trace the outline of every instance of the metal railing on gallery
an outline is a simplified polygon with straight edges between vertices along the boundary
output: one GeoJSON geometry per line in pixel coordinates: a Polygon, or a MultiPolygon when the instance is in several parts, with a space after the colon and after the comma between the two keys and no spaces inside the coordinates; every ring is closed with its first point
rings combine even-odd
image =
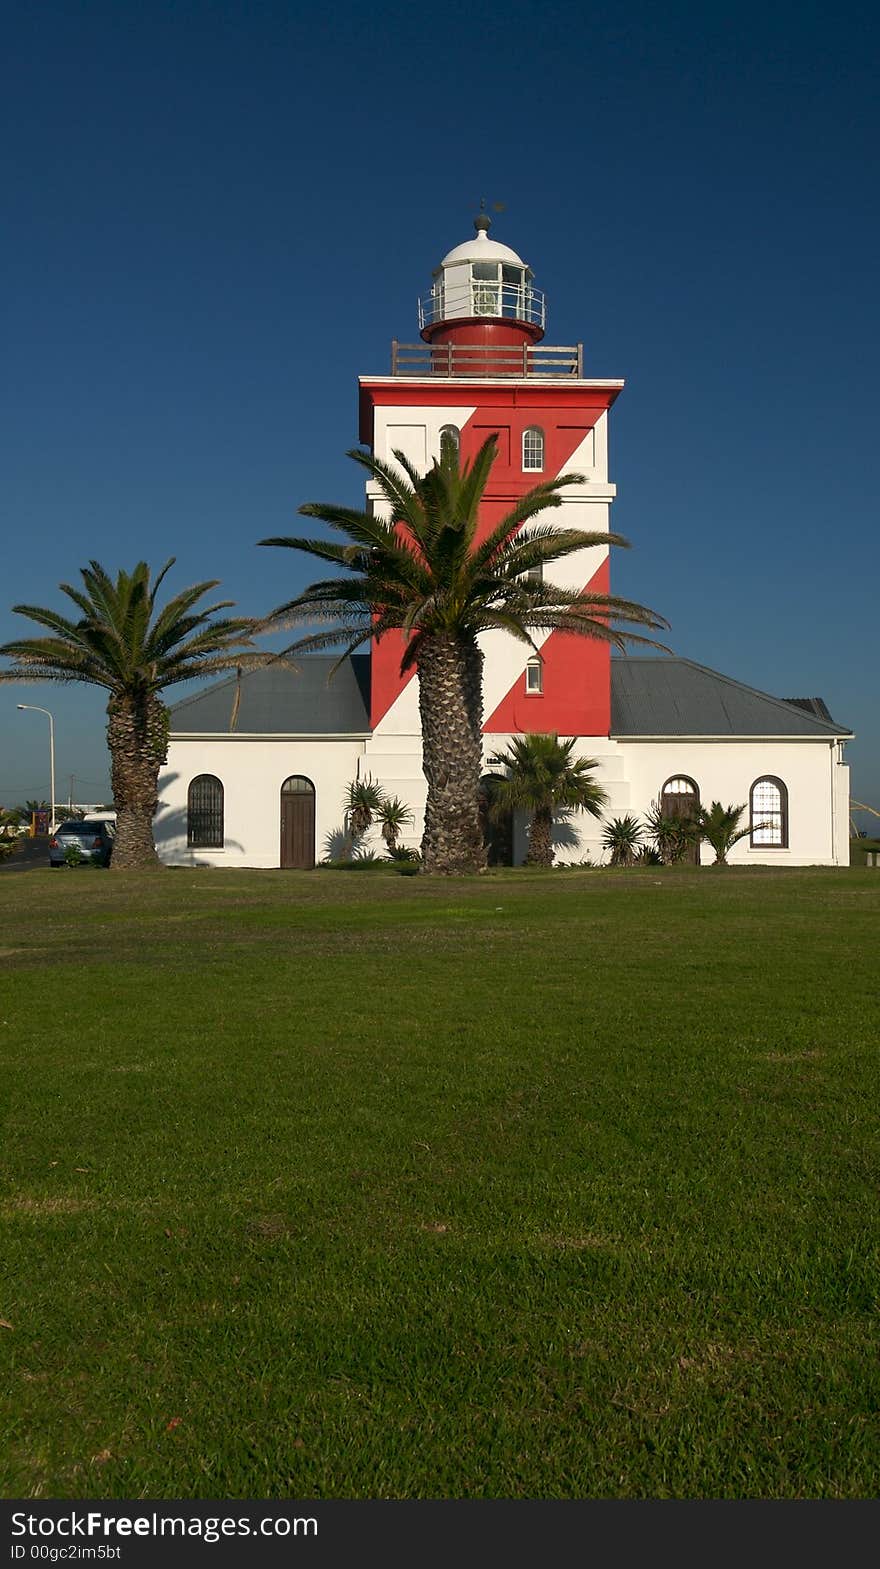
{"type": "Polygon", "coordinates": [[[524,378],[583,378],[583,345],[563,346],[527,343],[520,345],[469,344],[456,342],[404,344],[394,339],[391,352],[391,372],[393,376],[496,377],[500,375],[524,378]]]}

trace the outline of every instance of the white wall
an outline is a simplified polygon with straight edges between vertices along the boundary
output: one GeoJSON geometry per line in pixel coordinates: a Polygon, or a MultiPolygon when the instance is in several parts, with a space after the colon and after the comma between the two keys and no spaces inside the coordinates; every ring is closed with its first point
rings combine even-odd
{"type": "MultiPolygon", "coordinates": [[[[730,864],[804,865],[849,864],[848,832],[840,833],[841,799],[848,799],[849,769],[838,762],[840,744],[822,739],[808,740],[772,740],[620,742],[626,754],[626,771],[631,787],[631,810],[643,814],[658,797],[666,779],[681,774],[690,776],[698,785],[702,804],[707,807],[716,799],[726,805],[748,805],[751,786],[761,776],[772,775],[781,779],[788,788],[789,840],[788,849],[751,848],[747,837],[734,847],[729,857],[730,864]]],[[[714,852],[704,846],[703,861],[712,861],[714,852]]]]}
{"type": "Polygon", "coordinates": [[[348,739],[256,739],[232,737],[220,739],[171,740],[167,765],[159,780],[160,805],[155,824],[156,843],[161,859],[168,864],[255,867],[278,867],[280,863],[280,788],[286,778],[299,774],[311,779],[316,791],[316,860],[327,855],[331,835],[342,833],[344,791],[363,765],[364,742],[348,739]],[[224,821],[225,847],[221,850],[187,848],[186,817],[187,791],[192,778],[205,772],[219,777],[224,787],[224,821]]]}
{"type": "MultiPolygon", "coordinates": [[[[388,794],[397,795],[413,809],[414,821],[401,837],[401,843],[418,847],[423,830],[426,787],[421,768],[421,737],[383,733],[366,740],[221,738],[171,741],[168,765],[160,778],[160,806],[155,825],[160,856],[167,864],[278,867],[280,858],[280,786],[291,773],[310,777],[316,788],[316,860],[328,855],[343,829],[343,795],[350,780],[370,774],[388,794]],[[225,849],[189,850],[186,844],[186,799],[190,780],[201,772],[217,775],[225,786],[225,849]]],[[[709,740],[613,741],[606,737],[578,738],[576,754],[597,759],[596,777],[609,794],[606,818],[627,813],[645,816],[668,778],[685,773],[698,784],[702,803],[747,804],[753,781],[767,773],[781,778],[789,790],[789,848],[751,848],[746,838],[731,851],[730,863],[785,866],[849,864],[848,804],[850,771],[838,761],[841,748],[825,740],[709,740]]],[[[556,827],[557,862],[602,861],[602,822],[580,813],[556,827]]],[[[514,837],[514,862],[520,865],[527,851],[526,819],[518,814],[514,837]]],[[[510,737],[487,737],[483,764],[492,752],[505,750],[510,737]]],[[[371,831],[364,846],[382,852],[378,830],[371,831]]],[[[704,846],[703,861],[711,861],[713,853],[704,846]]]]}

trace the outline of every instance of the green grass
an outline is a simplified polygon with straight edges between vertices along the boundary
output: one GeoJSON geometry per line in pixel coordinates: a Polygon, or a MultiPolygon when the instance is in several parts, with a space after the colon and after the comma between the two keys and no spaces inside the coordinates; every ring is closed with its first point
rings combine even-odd
{"type": "Polygon", "coordinates": [[[0,1207],[0,1382],[0,1493],[15,1496],[675,1496],[873,1496],[880,1480],[876,1319],[878,926],[880,877],[875,871],[643,873],[503,874],[459,882],[306,874],[187,872],[140,877],[37,872],[0,879],[0,1091],[3,1119],[0,1207]]]}

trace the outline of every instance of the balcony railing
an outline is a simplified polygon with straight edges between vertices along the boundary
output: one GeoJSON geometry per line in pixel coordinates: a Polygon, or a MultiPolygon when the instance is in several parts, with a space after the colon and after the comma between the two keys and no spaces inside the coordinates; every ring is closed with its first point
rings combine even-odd
{"type": "Polygon", "coordinates": [[[439,282],[429,295],[418,301],[419,330],[443,321],[472,316],[523,321],[544,329],[546,322],[546,306],[544,292],[527,284],[515,284],[498,281],[473,279],[461,286],[451,287],[439,282]]]}
{"type": "Polygon", "coordinates": [[[511,345],[444,343],[400,343],[395,338],[392,342],[391,371],[392,376],[492,377],[505,376],[525,378],[583,378],[583,345],[559,346],[536,344],[511,345]]]}

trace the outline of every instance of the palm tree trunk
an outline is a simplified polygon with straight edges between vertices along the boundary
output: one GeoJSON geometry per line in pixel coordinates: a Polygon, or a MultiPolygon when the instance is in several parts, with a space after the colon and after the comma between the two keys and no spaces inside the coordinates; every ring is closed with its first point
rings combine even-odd
{"type": "Polygon", "coordinates": [[[428,787],[422,853],[423,871],[437,875],[456,875],[482,871],[486,864],[486,852],[480,819],[479,802],[482,765],[482,654],[474,640],[457,638],[452,634],[438,634],[427,639],[418,658],[419,700],[423,747],[423,769],[428,787]]]}
{"type": "Polygon", "coordinates": [[[159,863],[153,836],[153,822],[158,802],[157,782],[159,770],[167,755],[168,718],[165,706],[153,693],[135,697],[127,695],[112,696],[108,704],[107,742],[111,757],[111,777],[117,822],[111,865],[111,870],[158,869],[159,863]]]}
{"type": "Polygon", "coordinates": [[[533,816],[529,832],[529,848],[524,864],[551,867],[553,861],[552,826],[552,811],[549,807],[537,808],[533,816]]]}

